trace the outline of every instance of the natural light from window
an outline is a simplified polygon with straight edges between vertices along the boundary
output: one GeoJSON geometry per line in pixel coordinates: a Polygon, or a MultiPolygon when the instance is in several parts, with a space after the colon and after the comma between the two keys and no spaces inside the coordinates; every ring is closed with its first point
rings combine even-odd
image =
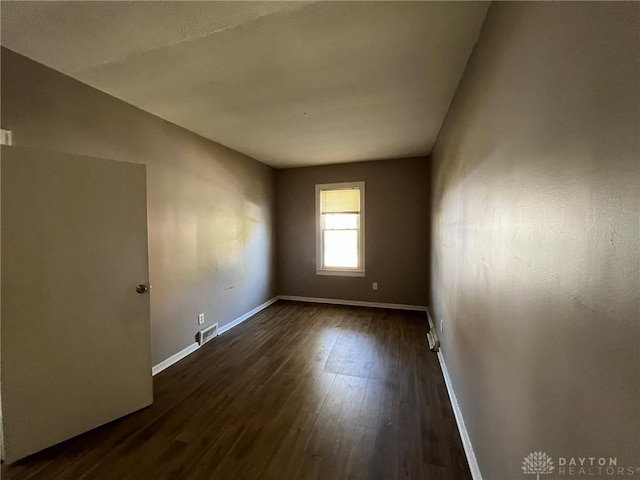
{"type": "Polygon", "coordinates": [[[339,184],[319,185],[317,189],[319,207],[318,214],[319,231],[318,246],[318,274],[328,274],[338,272],[345,274],[363,272],[363,255],[362,226],[364,185],[363,181],[352,184],[339,184]]]}

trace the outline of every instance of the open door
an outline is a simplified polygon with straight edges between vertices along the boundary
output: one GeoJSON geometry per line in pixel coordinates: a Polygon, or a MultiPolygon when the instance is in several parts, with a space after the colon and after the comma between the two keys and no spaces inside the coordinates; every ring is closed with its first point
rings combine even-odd
{"type": "Polygon", "coordinates": [[[19,147],[1,147],[1,335],[1,397],[4,449],[4,460],[9,463],[151,404],[153,399],[151,370],[149,293],[137,286],[148,282],[148,258],[146,192],[146,166],[19,147]]]}

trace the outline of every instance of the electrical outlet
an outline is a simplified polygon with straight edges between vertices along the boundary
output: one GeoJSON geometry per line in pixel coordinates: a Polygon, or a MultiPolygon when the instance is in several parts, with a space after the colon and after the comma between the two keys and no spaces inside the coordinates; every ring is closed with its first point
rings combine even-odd
{"type": "Polygon", "coordinates": [[[374,290],[378,290],[378,284],[377,282],[373,282],[372,285],[372,289],[374,290]]]}
{"type": "Polygon", "coordinates": [[[200,313],[199,315],[198,313],[198,324],[200,325],[204,323],[204,313],[200,313]]]}
{"type": "Polygon", "coordinates": [[[444,326],[444,321],[442,318],[440,321],[440,331],[442,334],[444,326]]]}
{"type": "Polygon", "coordinates": [[[6,145],[11,146],[12,144],[12,133],[10,130],[0,129],[0,144],[2,145],[6,145]]]}

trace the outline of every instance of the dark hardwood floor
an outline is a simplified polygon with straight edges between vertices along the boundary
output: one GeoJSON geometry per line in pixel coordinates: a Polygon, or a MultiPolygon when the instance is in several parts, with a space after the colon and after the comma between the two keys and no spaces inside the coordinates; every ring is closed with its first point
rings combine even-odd
{"type": "Polygon", "coordinates": [[[155,402],[152,406],[8,466],[2,465],[2,479],[133,479],[137,480],[180,479],[318,479],[327,480],[352,479],[441,479],[462,480],[471,478],[435,353],[429,351],[425,336],[427,322],[424,313],[288,302],[280,301],[216,339],[154,378],[155,402]]]}

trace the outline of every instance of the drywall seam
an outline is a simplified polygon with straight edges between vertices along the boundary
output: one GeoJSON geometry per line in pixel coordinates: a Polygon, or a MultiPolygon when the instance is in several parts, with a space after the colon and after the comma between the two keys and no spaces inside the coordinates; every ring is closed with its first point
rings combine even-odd
{"type": "Polygon", "coordinates": [[[147,48],[122,56],[114,57],[106,59],[98,63],[81,68],[75,68],[71,69],[71,73],[76,73],[123,63],[129,59],[167,48],[171,48],[194,40],[198,40],[216,35],[226,31],[241,28],[245,28],[254,23],[264,20],[265,18],[292,11],[300,10],[310,5],[316,4],[318,0],[313,0],[305,2],[301,2],[293,8],[292,7],[258,15],[240,22],[218,28],[211,31],[189,36],[158,46],[147,48]]]}

